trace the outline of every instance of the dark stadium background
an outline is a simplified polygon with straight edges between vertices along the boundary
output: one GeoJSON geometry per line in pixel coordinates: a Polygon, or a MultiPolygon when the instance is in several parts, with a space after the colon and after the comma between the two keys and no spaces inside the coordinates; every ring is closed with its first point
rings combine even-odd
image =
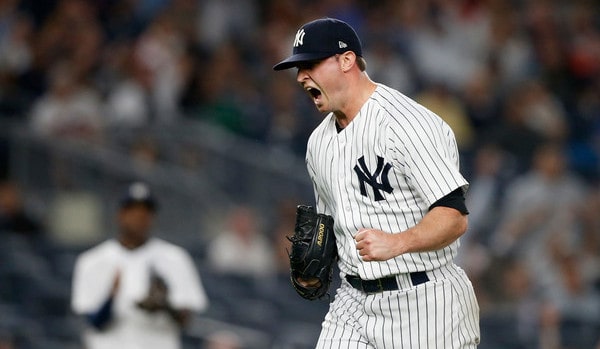
{"type": "Polygon", "coordinates": [[[303,22],[324,16],[338,17],[352,24],[363,38],[370,77],[402,91],[435,111],[451,125],[457,137],[464,174],[472,184],[467,198],[471,215],[458,260],[472,278],[481,307],[481,349],[532,348],[557,349],[600,349],[600,2],[592,0],[409,0],[405,1],[299,0],[2,0],[0,4],[0,223],[0,349],[78,349],[82,322],[69,309],[72,267],[78,253],[113,235],[117,197],[131,180],[145,180],[153,186],[160,204],[156,235],[184,246],[193,256],[212,304],[184,334],[184,348],[202,348],[214,333],[236,333],[245,348],[312,348],[328,301],[306,302],[296,295],[288,281],[283,235],[292,230],[294,204],[312,202],[312,189],[302,160],[308,135],[321,118],[294,82],[293,74],[271,72],[272,65],[289,54],[294,33],[303,22]],[[214,270],[208,260],[210,240],[223,231],[229,210],[241,204],[254,210],[259,234],[269,238],[277,265],[271,273],[258,275],[214,270]]]}

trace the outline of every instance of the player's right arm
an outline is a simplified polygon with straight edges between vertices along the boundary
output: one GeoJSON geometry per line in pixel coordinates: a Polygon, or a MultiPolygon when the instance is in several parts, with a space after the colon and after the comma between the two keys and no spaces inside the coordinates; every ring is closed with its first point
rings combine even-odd
{"type": "Polygon", "coordinates": [[[327,206],[325,201],[319,190],[322,185],[318,182],[317,169],[316,170],[317,163],[315,146],[315,137],[313,133],[308,141],[306,157],[305,159],[308,173],[312,183],[315,201],[315,207],[317,212],[325,214],[332,215],[331,210],[327,206]]]}
{"type": "Polygon", "coordinates": [[[113,305],[115,297],[119,289],[120,281],[120,275],[118,271],[116,273],[105,265],[100,265],[89,255],[84,254],[77,259],[73,276],[72,295],[72,308],[75,313],[83,316],[90,325],[99,330],[103,329],[113,319],[113,305]]]}
{"type": "Polygon", "coordinates": [[[89,324],[99,330],[104,329],[107,324],[112,320],[113,316],[113,305],[114,299],[118,291],[120,282],[120,272],[115,277],[111,291],[108,297],[97,310],[84,314],[89,324]]]}

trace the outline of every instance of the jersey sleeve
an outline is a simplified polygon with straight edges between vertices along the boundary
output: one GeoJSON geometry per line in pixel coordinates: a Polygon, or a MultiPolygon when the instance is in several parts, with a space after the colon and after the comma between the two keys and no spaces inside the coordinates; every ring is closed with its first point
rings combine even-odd
{"type": "Polygon", "coordinates": [[[202,311],[206,309],[208,305],[208,300],[203,287],[200,276],[197,271],[192,259],[184,249],[177,247],[173,247],[171,255],[168,259],[169,269],[164,276],[167,280],[169,288],[169,301],[174,308],[179,309],[186,309],[196,311],[202,311]]]}
{"type": "Polygon", "coordinates": [[[316,212],[331,215],[330,211],[323,200],[321,198],[318,192],[315,187],[314,191],[315,201],[316,212]]]}
{"type": "Polygon", "coordinates": [[[417,123],[411,123],[410,127],[396,128],[390,132],[397,163],[402,168],[409,183],[429,206],[458,188],[462,188],[465,193],[469,184],[459,171],[459,154],[454,134],[449,126],[437,116],[428,115],[417,123]]]}
{"type": "Polygon", "coordinates": [[[81,315],[88,314],[98,311],[108,298],[116,276],[117,270],[108,263],[104,263],[98,254],[89,254],[85,253],[77,258],[75,265],[73,274],[71,306],[74,312],[81,315]]]}
{"type": "Polygon", "coordinates": [[[312,138],[309,141],[308,148],[306,156],[306,160],[307,170],[312,183],[315,201],[315,206],[318,213],[321,213],[331,215],[331,210],[327,206],[323,198],[319,193],[318,185],[316,181],[316,171],[314,167],[315,165],[313,155],[311,148],[312,138]]]}

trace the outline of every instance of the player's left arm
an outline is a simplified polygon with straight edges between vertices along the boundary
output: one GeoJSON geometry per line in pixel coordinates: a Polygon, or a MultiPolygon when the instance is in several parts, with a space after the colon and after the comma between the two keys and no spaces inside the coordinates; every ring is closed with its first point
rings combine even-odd
{"type": "MultiPolygon", "coordinates": [[[[459,154],[455,139],[449,125],[442,123],[436,118],[431,118],[431,122],[438,126],[427,130],[420,124],[415,124],[415,132],[407,132],[401,127],[388,127],[389,147],[392,151],[393,159],[404,172],[410,184],[425,202],[432,203],[423,217],[416,225],[402,232],[386,232],[376,229],[360,229],[355,236],[356,248],[364,261],[383,261],[406,253],[435,251],[448,246],[466,232],[468,222],[467,217],[468,211],[465,204],[465,193],[468,183],[459,171],[459,154]]],[[[428,116],[435,115],[426,110],[421,110],[428,116]]]]}
{"type": "Polygon", "coordinates": [[[464,202],[464,194],[462,188],[458,188],[430,206],[429,210],[418,224],[398,234],[392,234],[376,229],[362,229],[355,235],[356,247],[364,261],[381,261],[390,259],[405,253],[434,251],[444,248],[452,243],[465,233],[468,223],[467,216],[468,212],[464,202]]]}
{"type": "Polygon", "coordinates": [[[170,315],[175,322],[181,327],[185,327],[188,323],[191,316],[191,311],[188,309],[174,307],[168,298],[168,294],[169,290],[167,285],[161,277],[155,275],[152,278],[148,296],[136,304],[139,308],[151,313],[159,311],[163,311],[170,315]]]}
{"type": "Polygon", "coordinates": [[[175,321],[181,328],[185,327],[190,323],[192,316],[193,312],[189,309],[176,309],[172,306],[169,303],[165,309],[167,312],[175,321]]]}
{"type": "Polygon", "coordinates": [[[172,280],[172,287],[169,296],[169,307],[166,309],[179,325],[183,327],[187,326],[192,320],[194,313],[204,311],[208,306],[209,302],[199,273],[190,254],[182,248],[179,248],[180,253],[177,254],[176,263],[173,267],[173,272],[168,273],[172,280]]]}

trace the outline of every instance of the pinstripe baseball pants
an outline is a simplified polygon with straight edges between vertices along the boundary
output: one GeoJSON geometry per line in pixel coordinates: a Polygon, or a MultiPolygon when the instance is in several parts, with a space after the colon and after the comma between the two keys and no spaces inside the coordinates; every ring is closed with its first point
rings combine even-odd
{"type": "Polygon", "coordinates": [[[413,287],[408,274],[397,275],[399,290],[368,294],[353,288],[344,280],[339,288],[322,325],[322,329],[316,349],[451,349],[476,348],[479,342],[479,309],[472,286],[463,270],[453,264],[426,272],[430,281],[413,287]]]}

